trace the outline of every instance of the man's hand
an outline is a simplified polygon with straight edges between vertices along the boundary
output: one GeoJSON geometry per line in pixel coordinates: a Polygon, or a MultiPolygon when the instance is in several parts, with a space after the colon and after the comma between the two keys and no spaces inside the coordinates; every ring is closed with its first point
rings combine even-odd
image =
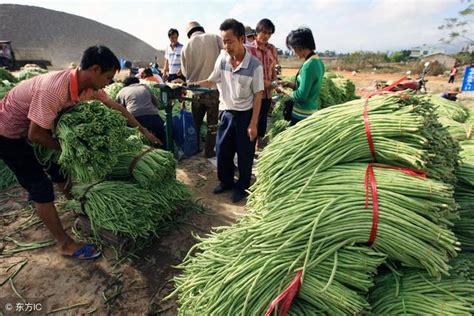
{"type": "Polygon", "coordinates": [[[32,121],[31,121],[28,132],[28,138],[31,142],[40,144],[44,147],[55,150],[61,150],[60,144],[58,142],[52,135],[52,134],[51,130],[45,129],[38,125],[32,121]]]}
{"type": "Polygon", "coordinates": [[[142,133],[153,145],[160,146],[163,144],[157,137],[147,130],[146,129],[142,131],[142,133]]]}
{"type": "Polygon", "coordinates": [[[250,124],[247,131],[250,141],[254,142],[253,141],[257,138],[257,124],[254,124],[250,123],[250,124]]]}
{"type": "Polygon", "coordinates": [[[187,87],[193,88],[197,88],[200,87],[199,83],[195,82],[189,82],[188,84],[187,82],[187,87]]]}

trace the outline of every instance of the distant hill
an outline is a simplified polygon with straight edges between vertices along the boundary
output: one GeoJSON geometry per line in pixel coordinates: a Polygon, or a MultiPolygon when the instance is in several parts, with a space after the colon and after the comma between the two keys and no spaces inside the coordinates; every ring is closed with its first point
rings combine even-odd
{"type": "Polygon", "coordinates": [[[110,48],[118,57],[122,57],[128,60],[140,62],[154,62],[154,56],[158,56],[159,64],[163,65],[164,51],[159,51],[138,38],[120,30],[113,28],[93,20],[66,13],[33,6],[6,4],[0,4],[0,40],[11,40],[14,51],[39,51],[45,54],[44,59],[50,60],[55,69],[65,68],[72,62],[78,63],[82,53],[87,47],[98,44],[104,45],[110,48]]]}

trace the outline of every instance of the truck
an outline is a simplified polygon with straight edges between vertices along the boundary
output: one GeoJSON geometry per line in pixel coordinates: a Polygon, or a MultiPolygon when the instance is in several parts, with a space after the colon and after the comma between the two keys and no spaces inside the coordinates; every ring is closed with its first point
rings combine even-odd
{"type": "Polygon", "coordinates": [[[35,64],[42,68],[47,69],[48,66],[51,66],[51,61],[44,59],[45,53],[43,49],[28,48],[24,48],[13,50],[12,46],[12,42],[8,40],[0,40],[0,67],[5,67],[10,70],[16,70],[27,64],[35,64]]]}

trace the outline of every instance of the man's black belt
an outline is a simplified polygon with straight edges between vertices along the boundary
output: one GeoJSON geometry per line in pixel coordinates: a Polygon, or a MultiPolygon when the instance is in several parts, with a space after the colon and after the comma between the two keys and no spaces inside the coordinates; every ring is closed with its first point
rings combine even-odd
{"type": "Polygon", "coordinates": [[[228,112],[232,114],[233,115],[241,113],[245,113],[253,110],[251,109],[242,111],[234,110],[225,110],[223,111],[228,112]]]}

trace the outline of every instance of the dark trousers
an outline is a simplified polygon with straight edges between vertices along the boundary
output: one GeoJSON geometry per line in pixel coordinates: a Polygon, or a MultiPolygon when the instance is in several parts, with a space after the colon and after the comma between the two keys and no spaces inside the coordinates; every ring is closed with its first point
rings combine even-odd
{"type": "Polygon", "coordinates": [[[292,116],[290,121],[290,125],[288,126],[294,126],[296,124],[301,120],[299,119],[298,119],[292,116]]]}
{"type": "Polygon", "coordinates": [[[32,146],[27,143],[25,139],[11,139],[0,136],[0,157],[15,175],[19,183],[29,193],[29,200],[39,203],[48,203],[54,201],[54,194],[52,182],[59,183],[66,182],[66,180],[60,173],[60,169],[58,165],[51,162],[45,170],[36,157],[32,146]],[[47,174],[50,176],[51,180],[48,178],[47,174]]]}
{"type": "Polygon", "coordinates": [[[235,189],[244,191],[249,188],[250,184],[253,160],[255,152],[255,141],[250,141],[247,130],[251,120],[252,110],[246,111],[222,111],[220,118],[220,123],[217,135],[217,170],[218,178],[223,185],[228,186],[234,185],[235,189]],[[234,164],[233,159],[236,152],[238,159],[239,180],[234,184],[234,164]]]}
{"type": "Polygon", "coordinates": [[[448,83],[454,83],[455,77],[456,76],[450,75],[449,80],[448,78],[448,83]]]}
{"type": "Polygon", "coordinates": [[[258,136],[260,137],[264,137],[266,133],[267,129],[267,127],[268,113],[272,103],[272,99],[262,99],[259,117],[258,126],[257,131],[258,129],[258,136]]]}
{"type": "Polygon", "coordinates": [[[167,80],[167,82],[171,82],[176,79],[180,79],[184,81],[185,83],[186,79],[183,75],[171,74],[169,74],[167,80]]]}
{"type": "Polygon", "coordinates": [[[147,129],[160,140],[163,144],[160,148],[166,149],[166,134],[164,124],[164,122],[159,115],[144,115],[142,116],[137,116],[136,119],[141,125],[147,129]]]}
{"type": "Polygon", "coordinates": [[[207,131],[206,143],[204,155],[209,158],[215,156],[214,148],[216,144],[216,137],[218,125],[218,117],[219,113],[218,109],[219,103],[219,96],[218,92],[210,93],[194,94],[192,100],[192,111],[193,117],[197,132],[198,142],[198,147],[200,143],[200,131],[204,117],[207,113],[207,122],[208,126],[207,131]]]}

